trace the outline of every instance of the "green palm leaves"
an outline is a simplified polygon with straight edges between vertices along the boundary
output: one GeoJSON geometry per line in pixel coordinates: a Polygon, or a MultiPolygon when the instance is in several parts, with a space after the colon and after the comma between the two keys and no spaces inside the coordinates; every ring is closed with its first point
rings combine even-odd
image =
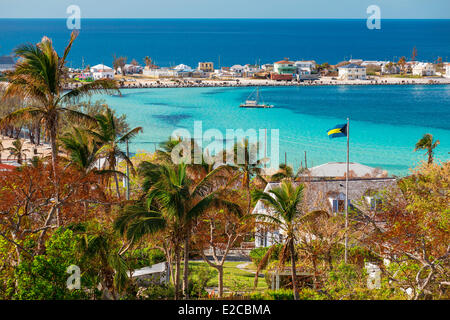
{"type": "Polygon", "coordinates": [[[427,150],[426,154],[428,155],[428,164],[434,163],[433,162],[433,155],[434,151],[433,150],[440,144],[440,140],[433,140],[433,135],[427,133],[416,143],[414,151],[421,150],[427,150]]]}

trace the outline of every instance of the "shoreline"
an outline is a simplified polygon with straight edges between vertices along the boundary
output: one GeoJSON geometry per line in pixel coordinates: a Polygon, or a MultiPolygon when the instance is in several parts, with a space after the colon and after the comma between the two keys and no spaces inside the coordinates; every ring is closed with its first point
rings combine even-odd
{"type": "Polygon", "coordinates": [[[135,77],[133,81],[126,81],[120,84],[120,89],[137,88],[178,88],[201,87],[254,87],[258,86],[265,87],[281,87],[285,86],[290,87],[294,86],[298,87],[319,86],[349,86],[404,85],[445,85],[450,84],[450,78],[398,78],[390,77],[380,78],[380,77],[367,80],[340,80],[329,77],[322,77],[315,81],[307,80],[302,82],[292,81],[280,81],[265,79],[248,79],[244,78],[229,80],[196,79],[194,78],[180,79],[176,78],[170,79],[146,79],[135,77]]]}

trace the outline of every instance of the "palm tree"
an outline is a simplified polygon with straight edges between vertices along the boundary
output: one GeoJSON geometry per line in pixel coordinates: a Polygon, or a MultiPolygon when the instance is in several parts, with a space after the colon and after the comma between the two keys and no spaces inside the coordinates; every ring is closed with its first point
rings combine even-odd
{"type": "Polygon", "coordinates": [[[247,192],[248,197],[247,210],[247,214],[251,213],[250,212],[251,205],[250,182],[251,178],[255,177],[265,182],[265,179],[261,176],[262,170],[261,166],[265,159],[257,159],[257,154],[258,146],[255,144],[251,145],[248,139],[244,139],[241,143],[235,143],[233,148],[234,160],[234,166],[237,170],[241,178],[242,187],[243,185],[247,192]]]}
{"type": "Polygon", "coordinates": [[[292,167],[291,167],[288,165],[283,163],[279,165],[279,168],[278,172],[272,175],[271,178],[272,181],[279,181],[286,178],[293,179],[295,176],[292,167]]]}
{"type": "Polygon", "coordinates": [[[10,151],[10,157],[9,155],[7,159],[14,158],[18,160],[16,161],[20,164],[22,164],[22,161],[24,157],[26,161],[26,153],[24,152],[28,152],[31,150],[27,149],[23,149],[23,142],[19,139],[17,139],[12,142],[12,144],[13,146],[6,149],[10,151]]]}
{"type": "Polygon", "coordinates": [[[68,155],[67,159],[70,163],[81,171],[87,174],[94,169],[97,162],[97,155],[98,149],[97,144],[91,142],[86,132],[79,128],[75,127],[70,132],[65,133],[59,140],[61,141],[63,149],[67,151],[68,155]]]}
{"type": "MultiPolygon", "coordinates": [[[[130,140],[138,134],[138,133],[143,131],[142,127],[137,127],[120,136],[115,121],[114,114],[110,108],[106,106],[106,110],[102,113],[95,116],[97,123],[97,128],[87,130],[91,136],[92,135],[98,146],[96,157],[105,157],[104,168],[112,171],[116,171],[117,159],[124,159],[130,167],[134,174],[134,168],[133,164],[125,152],[121,150],[120,145],[130,140]]],[[[120,199],[120,193],[117,172],[115,172],[114,175],[116,187],[117,195],[120,199]]]]}
{"type": "MultiPolygon", "coordinates": [[[[281,186],[273,189],[268,192],[264,192],[260,190],[255,190],[252,195],[255,201],[262,200],[264,204],[270,208],[270,212],[266,214],[255,214],[255,218],[261,222],[266,223],[272,227],[281,229],[284,233],[284,243],[282,251],[282,259],[280,265],[284,263],[284,258],[287,252],[290,251],[292,281],[295,301],[298,297],[296,275],[295,243],[297,230],[297,224],[302,216],[301,212],[298,208],[303,199],[303,194],[304,186],[301,184],[295,188],[291,181],[285,180],[281,182],[281,186]]],[[[265,261],[272,252],[270,249],[262,260],[265,261]]],[[[255,279],[255,285],[257,282],[257,277],[259,272],[260,266],[258,268],[255,279]]]]}
{"type": "Polygon", "coordinates": [[[129,240],[138,237],[143,229],[147,234],[157,230],[157,225],[161,225],[160,217],[164,217],[165,225],[170,226],[172,241],[174,246],[176,274],[175,281],[176,298],[179,298],[181,255],[181,242],[184,242],[184,269],[183,286],[185,295],[188,299],[188,269],[190,248],[190,234],[192,230],[192,222],[207,210],[211,208],[223,208],[232,213],[241,214],[241,208],[236,204],[221,198],[215,187],[215,179],[220,176],[229,172],[229,166],[220,166],[212,171],[198,183],[194,183],[186,174],[187,165],[181,164],[176,166],[165,163],[159,165],[144,161],[139,168],[139,174],[144,177],[143,187],[147,204],[146,213],[141,211],[137,215],[136,210],[123,211],[129,218],[121,216],[120,220],[126,222],[127,227],[121,222],[122,233],[126,231],[129,240]],[[138,223],[148,223],[141,227],[138,223]],[[137,234],[132,230],[137,230],[137,234]]]}
{"type": "Polygon", "coordinates": [[[428,133],[427,133],[416,143],[414,151],[423,150],[427,150],[426,154],[428,155],[428,164],[432,164],[433,162],[433,150],[440,144],[440,140],[433,140],[433,135],[428,133]]]}
{"type": "Polygon", "coordinates": [[[115,299],[119,298],[119,294],[124,288],[128,278],[127,271],[128,267],[125,261],[118,253],[114,251],[114,239],[113,235],[103,231],[99,231],[94,233],[86,233],[82,235],[80,246],[80,251],[82,258],[90,261],[86,264],[93,267],[90,273],[94,273],[94,277],[99,276],[104,294],[108,299],[115,299]]]}
{"type": "Polygon", "coordinates": [[[16,66],[16,70],[7,76],[9,84],[5,93],[4,97],[19,96],[34,102],[33,106],[22,108],[11,113],[2,119],[1,124],[23,120],[29,120],[39,118],[44,125],[51,146],[52,164],[55,183],[57,184],[56,168],[57,156],[57,137],[60,118],[63,113],[75,118],[89,118],[82,113],[67,108],[66,105],[84,96],[98,92],[119,92],[116,81],[108,79],[101,79],[83,85],[67,92],[63,92],[67,76],[66,59],[77,36],[78,32],[72,32],[69,43],[65,49],[62,57],[58,56],[50,39],[44,36],[38,45],[27,44],[19,46],[14,53],[21,58],[16,66]]]}

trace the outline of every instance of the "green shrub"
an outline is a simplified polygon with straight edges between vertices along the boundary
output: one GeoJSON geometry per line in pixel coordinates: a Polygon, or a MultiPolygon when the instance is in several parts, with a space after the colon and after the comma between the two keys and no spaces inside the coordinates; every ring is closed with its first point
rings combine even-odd
{"type": "Polygon", "coordinates": [[[189,283],[189,294],[191,298],[198,298],[207,296],[206,288],[209,281],[217,275],[217,271],[215,270],[212,271],[209,267],[205,266],[196,266],[194,267],[190,266],[189,283]]]}
{"type": "Polygon", "coordinates": [[[13,298],[21,300],[26,299],[43,299],[47,300],[58,299],[79,299],[86,298],[87,294],[82,290],[68,290],[66,281],[70,275],[66,272],[68,267],[73,264],[78,266],[77,251],[78,237],[74,235],[71,230],[58,229],[46,243],[46,251],[45,255],[39,255],[34,257],[34,259],[25,258],[15,270],[16,288],[13,298]]]}
{"type": "Polygon", "coordinates": [[[275,300],[293,300],[294,298],[293,291],[288,289],[282,289],[278,290],[270,290],[266,291],[266,294],[270,299],[275,300]]]}
{"type": "Polygon", "coordinates": [[[318,292],[311,288],[304,288],[299,291],[299,300],[327,300],[328,298],[325,294],[318,292]]]}
{"type": "Polygon", "coordinates": [[[162,300],[173,299],[175,295],[175,291],[173,285],[166,285],[152,284],[145,288],[143,287],[140,288],[135,296],[133,295],[125,297],[123,299],[134,299],[136,298],[140,300],[162,300]]]}

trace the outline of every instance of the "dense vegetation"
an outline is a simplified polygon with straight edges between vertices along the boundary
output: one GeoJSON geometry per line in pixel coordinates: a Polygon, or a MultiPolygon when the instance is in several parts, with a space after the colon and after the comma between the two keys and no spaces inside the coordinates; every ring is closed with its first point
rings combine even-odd
{"type": "Polygon", "coordinates": [[[427,134],[416,144],[416,150],[427,150],[428,161],[398,183],[398,192],[387,192],[382,195],[381,208],[361,208],[365,220],[352,219],[347,231],[341,215],[333,216],[324,211],[307,212],[303,207],[305,184],[298,183],[292,169],[284,163],[273,177],[261,176],[261,159],[251,159],[251,146],[247,140],[235,142],[234,150],[244,150],[244,164],[224,165],[224,154],[217,155],[214,165],[202,159],[201,164],[173,163],[171,156],[181,146],[197,147],[193,141],[169,139],[153,154],[140,153],[129,159],[123,146],[143,130],[139,127],[130,129],[124,116],[118,116],[106,105],[99,102],[83,102],[78,99],[98,91],[118,92],[115,80],[94,81],[67,92],[63,90],[66,79],[65,59],[75,39],[74,33],[62,57],[58,56],[48,38],[35,46],[22,46],[15,53],[22,58],[15,72],[7,75],[9,86],[2,90],[0,130],[3,134],[17,138],[24,131],[34,144],[50,143],[51,158],[22,159],[23,150],[20,138],[10,152],[22,164],[13,171],[0,171],[0,299],[161,299],[242,297],[263,299],[449,299],[449,272],[450,162],[433,163],[433,151],[440,143],[427,134]],[[252,263],[230,262],[227,257],[232,249],[255,239],[255,223],[263,224],[267,230],[282,229],[286,235],[279,244],[249,252],[252,263]],[[129,275],[130,271],[164,261],[168,262],[170,282],[163,285],[154,283],[143,286],[129,275]],[[380,267],[379,284],[369,288],[366,266],[369,262],[380,267]],[[272,209],[272,215],[251,215],[252,209],[259,199],[272,209]],[[281,271],[280,290],[272,290],[272,273],[281,271]],[[268,193],[263,192],[267,180],[281,181],[280,186],[268,193]],[[80,271],[81,286],[70,287],[74,268],[80,271]],[[350,248],[347,263],[344,259],[344,234],[349,238],[350,248]],[[265,281],[258,281],[258,274],[265,274],[265,281]]]}

